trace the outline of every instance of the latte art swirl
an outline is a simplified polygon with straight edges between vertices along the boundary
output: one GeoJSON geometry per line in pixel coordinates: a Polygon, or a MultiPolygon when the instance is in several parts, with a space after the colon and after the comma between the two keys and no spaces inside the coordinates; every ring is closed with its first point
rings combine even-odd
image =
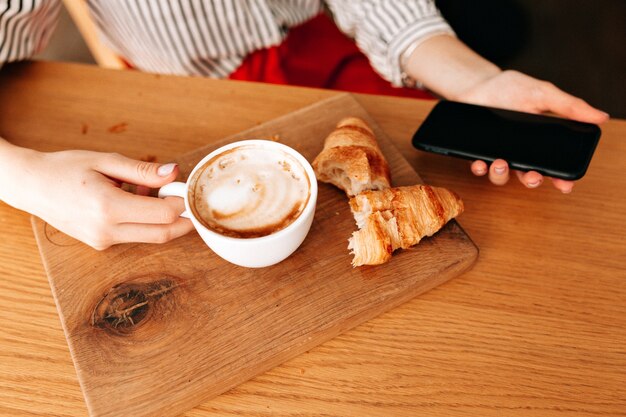
{"type": "Polygon", "coordinates": [[[295,158],[284,152],[250,145],[238,147],[218,155],[207,162],[195,175],[192,181],[190,204],[195,216],[208,228],[223,235],[241,238],[249,238],[265,236],[283,229],[293,222],[302,212],[308,201],[310,192],[310,184],[305,170],[295,158]]]}

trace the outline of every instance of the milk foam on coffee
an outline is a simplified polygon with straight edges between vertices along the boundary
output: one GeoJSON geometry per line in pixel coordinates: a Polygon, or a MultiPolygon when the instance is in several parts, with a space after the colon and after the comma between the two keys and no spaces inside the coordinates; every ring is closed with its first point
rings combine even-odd
{"type": "Polygon", "coordinates": [[[304,167],[292,156],[282,151],[253,145],[245,145],[226,151],[209,160],[195,175],[190,188],[190,206],[196,218],[207,227],[218,233],[231,237],[248,238],[265,236],[283,229],[297,219],[304,209],[310,196],[310,183],[304,167]]]}

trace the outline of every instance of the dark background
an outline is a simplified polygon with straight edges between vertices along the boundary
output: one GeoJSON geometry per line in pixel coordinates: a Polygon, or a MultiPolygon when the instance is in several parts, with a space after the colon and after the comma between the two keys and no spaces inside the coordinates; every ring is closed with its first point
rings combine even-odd
{"type": "Polygon", "coordinates": [[[569,93],[576,95],[607,112],[613,117],[626,118],[626,0],[436,0],[436,4],[461,39],[473,49],[504,69],[515,69],[536,77],[550,81],[569,93]]]}

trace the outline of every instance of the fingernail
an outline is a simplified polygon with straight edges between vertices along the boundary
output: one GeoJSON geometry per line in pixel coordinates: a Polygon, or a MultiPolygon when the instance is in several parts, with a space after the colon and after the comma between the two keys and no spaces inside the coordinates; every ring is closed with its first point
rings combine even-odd
{"type": "Polygon", "coordinates": [[[564,189],[560,190],[563,192],[561,193],[567,194],[571,193],[573,189],[574,188],[567,188],[569,189],[564,189]]]}
{"type": "Polygon", "coordinates": [[[506,167],[497,167],[494,169],[495,173],[500,175],[504,173],[506,171],[506,167]]]}
{"type": "Polygon", "coordinates": [[[600,112],[608,118],[610,118],[610,115],[606,112],[602,111],[600,112]]]}
{"type": "Polygon", "coordinates": [[[527,183],[527,186],[530,188],[536,188],[542,184],[542,180],[541,180],[530,183],[527,183]]]}
{"type": "Polygon", "coordinates": [[[474,171],[476,172],[475,173],[479,175],[483,175],[487,172],[483,169],[478,169],[474,171]]]}
{"type": "Polygon", "coordinates": [[[157,174],[162,177],[165,177],[169,175],[173,172],[177,165],[176,163],[170,163],[162,165],[157,169],[157,174]]]}

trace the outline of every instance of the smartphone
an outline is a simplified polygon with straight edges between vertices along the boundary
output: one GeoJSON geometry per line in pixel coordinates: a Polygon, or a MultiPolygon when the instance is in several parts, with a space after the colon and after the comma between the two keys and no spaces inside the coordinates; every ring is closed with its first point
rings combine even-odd
{"type": "Polygon", "coordinates": [[[591,160],[602,131],[597,125],[553,117],[499,109],[444,100],[437,104],[414,135],[412,140],[413,146],[421,150],[472,160],[482,160],[489,163],[499,158],[506,160],[512,169],[527,171],[533,170],[547,176],[569,180],[577,180],[584,176],[591,160]]]}

